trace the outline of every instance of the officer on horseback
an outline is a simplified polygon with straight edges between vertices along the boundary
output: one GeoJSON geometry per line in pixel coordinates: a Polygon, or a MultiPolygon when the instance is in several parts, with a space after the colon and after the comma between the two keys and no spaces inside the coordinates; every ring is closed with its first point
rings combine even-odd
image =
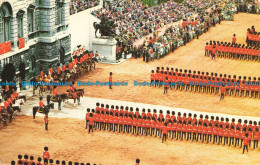
{"type": "Polygon", "coordinates": [[[44,106],[43,99],[44,98],[40,97],[39,106],[39,112],[44,112],[44,106]]]}

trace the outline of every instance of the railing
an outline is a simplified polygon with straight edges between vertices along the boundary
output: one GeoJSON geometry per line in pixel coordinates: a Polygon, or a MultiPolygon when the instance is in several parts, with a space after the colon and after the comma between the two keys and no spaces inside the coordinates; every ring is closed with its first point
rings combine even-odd
{"type": "Polygon", "coordinates": [[[11,51],[11,41],[7,41],[9,42],[0,43],[0,55],[4,54],[11,51]]]}

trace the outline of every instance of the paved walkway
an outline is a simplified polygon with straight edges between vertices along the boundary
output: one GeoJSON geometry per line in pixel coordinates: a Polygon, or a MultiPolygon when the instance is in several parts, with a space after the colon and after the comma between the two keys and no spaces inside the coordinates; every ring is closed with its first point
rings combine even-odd
{"type": "MultiPolygon", "coordinates": [[[[244,119],[255,121],[260,121],[260,117],[240,116],[228,115],[224,114],[214,113],[209,113],[194,111],[186,109],[180,108],[175,108],[164,106],[148,104],[139,103],[133,102],[123,101],[107,99],[97,98],[88,97],[84,97],[82,98],[81,99],[81,105],[78,105],[74,106],[73,102],[74,101],[70,99],[68,103],[62,103],[62,111],[58,110],[58,105],[56,102],[54,105],[54,109],[51,109],[49,115],[50,118],[54,117],[61,118],[72,118],[84,120],[85,118],[86,111],[87,107],[92,109],[96,107],[96,102],[97,102],[110,105],[119,106],[124,106],[133,107],[135,112],[135,108],[137,107],[139,108],[139,112],[141,112],[143,108],[145,108],[147,113],[147,109],[151,109],[152,112],[154,108],[155,109],[159,112],[159,110],[163,110],[164,115],[166,114],[167,110],[174,111],[176,112],[176,116],[178,112],[185,113],[188,115],[188,113],[197,114],[198,118],[200,114],[205,115],[222,117],[231,119],[235,117],[236,121],[239,119],[246,120],[244,119]]],[[[37,96],[32,97],[32,89],[28,89],[27,91],[23,91],[22,94],[26,93],[27,99],[27,100],[23,106],[20,114],[31,116],[32,116],[32,108],[33,106],[37,106],[39,101],[39,97],[37,96]]],[[[46,103],[46,93],[44,93],[44,103],[46,103]]],[[[43,116],[43,114],[36,113],[38,114],[35,116],[43,116]]],[[[38,91],[35,92],[38,94],[38,91]]],[[[227,111],[228,113],[228,108],[227,111]]]]}

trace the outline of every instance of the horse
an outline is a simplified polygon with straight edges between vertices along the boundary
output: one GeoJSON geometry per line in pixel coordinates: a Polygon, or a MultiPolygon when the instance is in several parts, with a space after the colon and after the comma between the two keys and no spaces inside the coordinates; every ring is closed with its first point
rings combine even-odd
{"type": "Polygon", "coordinates": [[[48,106],[43,106],[42,110],[41,108],[40,110],[39,106],[34,106],[33,109],[33,119],[35,119],[37,111],[39,113],[48,114],[49,112],[50,107],[48,106]]]}
{"type": "Polygon", "coordinates": [[[61,95],[57,94],[57,95],[54,99],[51,95],[47,95],[46,98],[48,106],[50,103],[50,101],[54,102],[58,102],[58,109],[61,110],[61,102],[62,100],[61,95]]]}
{"type": "Polygon", "coordinates": [[[39,96],[42,96],[43,95],[44,87],[43,80],[40,80],[40,77],[36,77],[35,80],[35,82],[38,84],[36,85],[34,90],[37,90],[39,87],[39,96]]]}
{"type": "Polygon", "coordinates": [[[66,91],[66,93],[60,95],[62,100],[63,100],[64,103],[66,101],[64,100],[73,99],[74,101],[74,107],[77,100],[79,106],[80,102],[80,97],[83,97],[84,93],[84,89],[79,89],[77,90],[72,94],[74,95],[70,95],[69,92],[69,90],[66,91]]]}
{"type": "Polygon", "coordinates": [[[8,113],[3,111],[2,109],[2,112],[0,114],[0,122],[3,121],[3,125],[6,126],[7,126],[7,122],[6,121],[8,118],[8,113]]]}

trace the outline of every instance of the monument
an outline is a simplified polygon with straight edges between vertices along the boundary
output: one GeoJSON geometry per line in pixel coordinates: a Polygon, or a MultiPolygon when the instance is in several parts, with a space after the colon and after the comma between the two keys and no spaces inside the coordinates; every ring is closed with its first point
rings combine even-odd
{"type": "Polygon", "coordinates": [[[95,29],[95,37],[92,42],[92,49],[94,53],[97,51],[103,61],[111,63],[116,63],[116,46],[117,42],[114,37],[116,33],[115,32],[113,29],[114,29],[114,21],[110,18],[105,18],[105,16],[103,14],[101,18],[101,23],[94,22],[93,25],[95,29]],[[97,37],[96,33],[97,33],[98,29],[102,37],[97,37]]]}

